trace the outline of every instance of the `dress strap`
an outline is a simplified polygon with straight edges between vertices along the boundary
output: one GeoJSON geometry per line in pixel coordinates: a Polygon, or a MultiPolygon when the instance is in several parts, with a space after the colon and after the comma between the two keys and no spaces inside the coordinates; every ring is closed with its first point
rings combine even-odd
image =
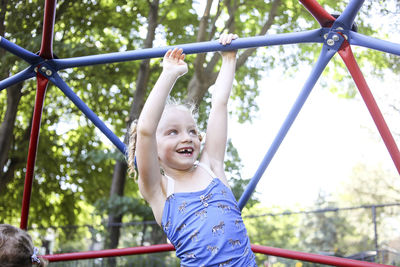
{"type": "Polygon", "coordinates": [[[167,198],[174,193],[174,185],[175,183],[174,179],[166,175],[165,176],[167,179],[167,198]]]}
{"type": "Polygon", "coordinates": [[[197,161],[196,164],[196,165],[201,167],[213,178],[217,178],[217,177],[213,171],[206,165],[203,163],[197,161]]]}

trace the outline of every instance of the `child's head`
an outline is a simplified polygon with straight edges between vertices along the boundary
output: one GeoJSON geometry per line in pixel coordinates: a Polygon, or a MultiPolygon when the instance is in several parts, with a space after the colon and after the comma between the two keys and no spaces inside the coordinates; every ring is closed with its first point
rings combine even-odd
{"type": "Polygon", "coordinates": [[[165,108],[159,123],[156,134],[158,155],[161,167],[165,170],[168,168],[179,170],[187,170],[192,168],[200,152],[200,140],[196,122],[190,109],[182,105],[167,105],[165,108]]]}
{"type": "MultiPolygon", "coordinates": [[[[156,135],[158,148],[158,154],[161,164],[166,163],[172,164],[172,167],[177,167],[174,164],[174,160],[168,152],[175,144],[175,152],[179,154],[188,164],[194,158],[196,161],[200,148],[200,143],[202,139],[197,128],[197,125],[194,118],[196,110],[194,104],[184,104],[174,100],[168,99],[166,104],[158,126],[156,135]],[[186,142],[188,141],[194,144],[187,146],[182,145],[177,146],[177,142],[186,142]],[[187,137],[191,140],[184,141],[187,137]]],[[[128,154],[128,164],[130,173],[136,175],[135,166],[136,134],[136,121],[131,124],[128,154]]]]}
{"type": "Polygon", "coordinates": [[[47,261],[42,258],[39,259],[36,254],[31,237],[28,233],[20,229],[10,225],[6,224],[0,224],[0,265],[6,267],[20,267],[31,266],[35,264],[39,266],[47,266],[47,261]]]}

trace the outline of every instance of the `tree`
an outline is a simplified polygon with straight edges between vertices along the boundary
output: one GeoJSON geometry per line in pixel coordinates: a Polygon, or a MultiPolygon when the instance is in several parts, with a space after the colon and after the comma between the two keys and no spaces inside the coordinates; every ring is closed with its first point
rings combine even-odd
{"type": "Polygon", "coordinates": [[[400,181],[394,174],[384,169],[381,165],[373,166],[367,166],[363,164],[359,164],[353,168],[353,173],[349,181],[344,184],[342,191],[339,195],[342,200],[348,203],[360,205],[393,203],[400,202],[400,181]]]}
{"type": "Polygon", "coordinates": [[[321,212],[312,213],[306,216],[303,221],[303,225],[300,230],[300,243],[303,248],[312,252],[321,253],[332,253],[336,256],[343,256],[350,252],[353,252],[350,244],[346,242],[346,238],[348,238],[354,230],[356,228],[349,224],[346,216],[338,211],[326,212],[325,209],[331,209],[337,206],[336,202],[328,199],[328,196],[321,192],[315,203],[316,208],[321,212]]]}
{"type": "Polygon", "coordinates": [[[357,226],[358,236],[365,240],[369,238],[369,249],[377,249],[381,247],[398,236],[398,230],[391,222],[399,220],[399,206],[394,205],[384,206],[388,204],[400,203],[400,185],[398,176],[386,170],[381,165],[371,166],[367,166],[363,164],[359,164],[353,168],[353,173],[350,180],[345,183],[342,190],[338,193],[338,197],[342,203],[350,204],[354,206],[364,206],[367,208],[355,214],[352,219],[357,226]]]}

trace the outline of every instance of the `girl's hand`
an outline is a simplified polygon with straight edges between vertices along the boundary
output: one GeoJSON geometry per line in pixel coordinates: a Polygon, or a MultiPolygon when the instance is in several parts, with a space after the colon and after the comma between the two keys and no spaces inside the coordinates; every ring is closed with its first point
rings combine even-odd
{"type": "Polygon", "coordinates": [[[231,34],[233,33],[227,34],[224,33],[220,35],[219,40],[220,44],[224,45],[224,46],[231,43],[233,39],[234,40],[238,38],[238,35],[236,34],[231,34]]]}
{"type": "MultiPolygon", "coordinates": [[[[219,43],[225,46],[226,45],[230,44],[232,41],[238,38],[238,35],[236,34],[231,34],[233,33],[227,34],[224,33],[220,35],[219,39],[219,43]]],[[[223,58],[228,58],[232,57],[236,58],[236,54],[238,52],[235,50],[231,50],[233,51],[221,51],[221,54],[223,58]]]]}
{"type": "Polygon", "coordinates": [[[188,68],[186,62],[184,62],[185,56],[186,55],[182,53],[183,49],[179,48],[175,48],[172,50],[168,50],[165,55],[163,59],[163,70],[168,72],[179,77],[185,74],[188,70],[188,68]]]}

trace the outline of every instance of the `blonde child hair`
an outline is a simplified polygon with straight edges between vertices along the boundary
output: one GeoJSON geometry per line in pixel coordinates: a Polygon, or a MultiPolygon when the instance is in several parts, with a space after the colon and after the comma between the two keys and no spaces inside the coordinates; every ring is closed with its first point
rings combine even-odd
{"type": "Polygon", "coordinates": [[[45,259],[37,256],[37,250],[38,249],[34,248],[31,236],[25,231],[8,224],[0,224],[0,265],[3,267],[29,267],[33,265],[42,266],[47,266],[49,262],[45,259]]]}

